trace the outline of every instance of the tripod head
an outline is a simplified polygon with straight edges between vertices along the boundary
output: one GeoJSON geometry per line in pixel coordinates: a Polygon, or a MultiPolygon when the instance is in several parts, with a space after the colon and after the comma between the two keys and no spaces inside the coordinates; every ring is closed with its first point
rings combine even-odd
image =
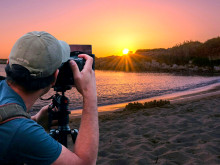
{"type": "Polygon", "coordinates": [[[69,124],[68,126],[69,121],[69,117],[70,111],[68,109],[69,100],[64,94],[64,92],[63,91],[61,96],[59,93],[57,93],[52,96],[52,104],[48,110],[49,114],[49,128],[51,127],[53,119],[54,120],[58,120],[58,126],[63,129],[69,129],[69,124]],[[58,111],[53,111],[52,109],[54,108],[56,107],[58,111]]]}

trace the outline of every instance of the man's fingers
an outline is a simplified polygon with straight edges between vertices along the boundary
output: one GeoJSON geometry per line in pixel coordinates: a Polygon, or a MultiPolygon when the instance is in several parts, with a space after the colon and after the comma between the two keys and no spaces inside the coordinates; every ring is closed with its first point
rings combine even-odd
{"type": "Polygon", "coordinates": [[[78,56],[78,57],[83,58],[87,61],[86,62],[84,68],[85,69],[91,69],[92,67],[93,62],[93,58],[86,54],[81,54],[79,55],[78,56]]]}
{"type": "Polygon", "coordinates": [[[69,64],[70,62],[70,66],[73,72],[74,76],[75,77],[79,77],[80,76],[80,72],[78,67],[75,61],[74,60],[70,60],[69,64]]]}

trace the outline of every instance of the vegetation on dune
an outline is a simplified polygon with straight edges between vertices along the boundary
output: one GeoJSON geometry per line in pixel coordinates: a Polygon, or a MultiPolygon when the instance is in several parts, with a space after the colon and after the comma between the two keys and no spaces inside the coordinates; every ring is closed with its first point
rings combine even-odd
{"type": "Polygon", "coordinates": [[[151,108],[165,106],[163,105],[170,104],[170,101],[165,100],[161,100],[157,101],[155,100],[153,101],[147,102],[143,103],[143,104],[138,102],[130,103],[127,105],[126,106],[124,110],[122,111],[137,111],[141,109],[151,108]]]}
{"type": "Polygon", "coordinates": [[[141,114],[145,116],[150,116],[150,113],[146,110],[150,108],[161,107],[165,105],[169,105],[170,103],[170,101],[164,100],[158,100],[160,101],[153,100],[155,101],[151,101],[143,103],[144,104],[136,102],[127,104],[123,110],[117,111],[109,114],[101,115],[99,117],[100,121],[106,121],[116,119],[122,119],[127,118],[128,115],[133,114],[140,111],[144,112],[141,114]]]}

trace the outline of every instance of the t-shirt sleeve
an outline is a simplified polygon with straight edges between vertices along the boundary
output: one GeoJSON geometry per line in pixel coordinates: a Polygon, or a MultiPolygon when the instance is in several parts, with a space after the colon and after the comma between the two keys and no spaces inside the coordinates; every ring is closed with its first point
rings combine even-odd
{"type": "Polygon", "coordinates": [[[12,141],[11,146],[16,154],[20,159],[20,161],[22,161],[26,163],[26,164],[37,165],[48,165],[53,163],[59,156],[62,150],[62,145],[55,140],[47,133],[45,131],[42,127],[32,120],[24,119],[20,126],[15,135],[13,142],[12,141]]]}

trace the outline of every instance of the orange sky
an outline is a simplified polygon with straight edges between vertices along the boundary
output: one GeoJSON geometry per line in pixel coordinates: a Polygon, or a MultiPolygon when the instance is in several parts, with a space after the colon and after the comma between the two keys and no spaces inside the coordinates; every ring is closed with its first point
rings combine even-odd
{"type": "Polygon", "coordinates": [[[46,0],[42,1],[38,0],[0,0],[0,16],[1,20],[0,33],[0,58],[7,58],[13,45],[18,38],[29,31],[46,31],[52,34],[58,39],[63,40],[70,44],[92,44],[93,48],[93,53],[98,57],[114,55],[121,55],[124,48],[134,51],[137,49],[164,48],[170,47],[187,40],[197,40],[202,41],[215,37],[220,36],[220,0],[195,0],[191,1],[181,0],[61,0],[46,0]]]}

